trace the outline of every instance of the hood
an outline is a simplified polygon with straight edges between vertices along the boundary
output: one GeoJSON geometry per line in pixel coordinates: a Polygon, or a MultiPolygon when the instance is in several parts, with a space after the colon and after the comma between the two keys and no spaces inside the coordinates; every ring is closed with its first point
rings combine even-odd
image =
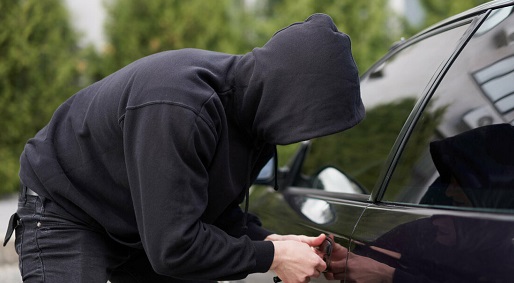
{"type": "Polygon", "coordinates": [[[475,207],[492,208],[514,208],[514,152],[512,148],[514,144],[514,126],[507,124],[497,124],[477,128],[443,140],[435,141],[430,144],[430,150],[434,164],[440,175],[441,181],[445,184],[449,184],[453,176],[475,207]]]}
{"type": "Polygon", "coordinates": [[[334,133],[353,127],[364,117],[364,107],[361,100],[358,71],[351,52],[351,44],[349,36],[338,31],[331,18],[323,14],[314,14],[303,22],[293,24],[279,31],[261,48],[256,48],[251,52],[242,56],[236,67],[235,78],[237,121],[253,140],[261,141],[271,144],[288,144],[334,133]]]}

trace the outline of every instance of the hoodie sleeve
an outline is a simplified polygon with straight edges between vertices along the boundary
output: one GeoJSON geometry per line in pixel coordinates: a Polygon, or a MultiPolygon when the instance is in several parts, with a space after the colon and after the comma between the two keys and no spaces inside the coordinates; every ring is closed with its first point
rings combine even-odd
{"type": "Polygon", "coordinates": [[[234,203],[232,206],[225,210],[225,211],[218,219],[215,224],[218,227],[232,236],[237,237],[241,236],[246,235],[252,240],[261,241],[265,239],[268,235],[272,234],[272,232],[262,227],[262,224],[258,217],[250,213],[245,214],[241,209],[238,204],[234,203]],[[244,217],[248,218],[246,223],[247,229],[245,232],[243,229],[244,224],[243,221],[244,217]]]}
{"type": "Polygon", "coordinates": [[[242,278],[250,273],[267,271],[272,263],[274,251],[272,242],[263,241],[253,241],[247,236],[236,238],[229,235],[216,226],[204,223],[199,220],[207,205],[208,168],[217,147],[217,136],[214,126],[207,120],[193,110],[181,105],[166,103],[157,103],[129,108],[126,113],[123,125],[125,154],[130,186],[138,229],[143,246],[154,269],[157,273],[169,276],[188,279],[199,279],[242,278]]]}

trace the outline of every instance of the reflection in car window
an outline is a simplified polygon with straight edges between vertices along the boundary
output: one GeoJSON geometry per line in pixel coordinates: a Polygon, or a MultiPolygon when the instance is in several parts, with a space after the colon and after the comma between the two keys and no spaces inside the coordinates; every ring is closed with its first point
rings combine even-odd
{"type": "Polygon", "coordinates": [[[456,47],[461,36],[467,29],[468,25],[461,25],[445,32],[426,38],[422,41],[412,44],[373,68],[361,78],[361,94],[366,110],[366,117],[359,125],[342,133],[312,140],[311,148],[303,167],[302,174],[296,181],[294,185],[298,186],[315,188],[311,181],[316,179],[315,173],[326,167],[333,167],[344,173],[351,179],[356,182],[358,187],[363,188],[358,192],[370,192],[375,184],[393,144],[414,105],[439,66],[448,59],[456,47]]]}
{"type": "Polygon", "coordinates": [[[509,6],[508,15],[499,23],[495,12],[484,24],[489,27],[488,20],[495,20],[494,27],[473,37],[456,60],[434,94],[413,131],[398,163],[382,200],[415,204],[460,207],[464,206],[474,209],[514,210],[514,110],[514,47],[511,28],[514,24],[514,17],[509,6]]]}

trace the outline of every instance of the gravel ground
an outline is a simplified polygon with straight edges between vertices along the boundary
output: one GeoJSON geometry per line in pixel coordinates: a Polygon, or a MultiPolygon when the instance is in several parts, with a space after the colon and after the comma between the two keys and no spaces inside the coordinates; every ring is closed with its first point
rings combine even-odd
{"type": "MultiPolygon", "coordinates": [[[[18,259],[14,247],[14,234],[6,247],[0,247],[0,283],[20,283],[22,282],[18,267],[18,259]]],[[[16,211],[17,203],[17,194],[10,197],[1,199],[0,200],[0,228],[1,242],[3,243],[5,233],[10,216],[16,211]]],[[[268,283],[273,282],[273,274],[268,273],[266,274],[255,274],[250,276],[243,281],[234,281],[231,283],[268,283]]]]}

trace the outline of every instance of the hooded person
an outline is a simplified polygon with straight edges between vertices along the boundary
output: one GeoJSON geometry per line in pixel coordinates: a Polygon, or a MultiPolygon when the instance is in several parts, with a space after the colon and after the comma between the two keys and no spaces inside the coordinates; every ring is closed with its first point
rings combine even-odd
{"type": "Polygon", "coordinates": [[[249,273],[273,271],[292,282],[308,280],[307,276],[319,276],[325,265],[306,243],[313,245],[322,237],[296,237],[305,241],[270,241],[272,233],[264,229],[256,217],[241,210],[239,206],[262,167],[274,155],[276,144],[288,144],[342,131],[356,125],[365,115],[360,96],[358,72],[352,56],[349,37],[338,31],[329,15],[317,14],[279,31],[263,46],[243,55],[233,55],[195,49],[167,51],[140,59],[75,94],[59,107],[48,124],[27,143],[21,157],[20,176],[22,187],[18,212],[13,217],[12,227],[16,226],[16,248],[21,260],[20,268],[24,280],[45,278],[48,282],[131,282],[139,280],[146,282],[173,282],[245,278],[249,273]],[[291,277],[296,269],[299,279],[291,277]]]}

